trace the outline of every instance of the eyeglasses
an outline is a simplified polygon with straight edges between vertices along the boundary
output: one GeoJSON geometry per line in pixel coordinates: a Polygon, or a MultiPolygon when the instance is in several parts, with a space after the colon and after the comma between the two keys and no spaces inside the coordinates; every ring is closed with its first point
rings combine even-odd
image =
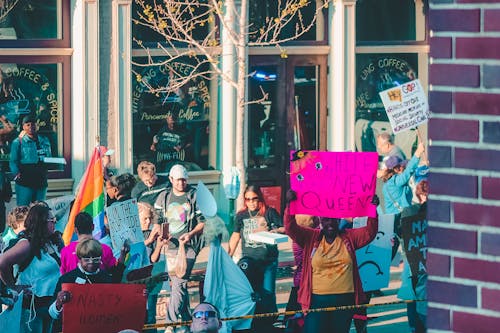
{"type": "Polygon", "coordinates": [[[217,315],[216,311],[212,311],[210,310],[208,311],[198,311],[193,313],[193,317],[197,319],[200,319],[204,317],[207,318],[213,318],[217,317],[217,315]]]}
{"type": "Polygon", "coordinates": [[[258,202],[259,200],[259,198],[257,197],[254,197],[250,198],[245,198],[245,201],[250,202],[258,202]]]}
{"type": "Polygon", "coordinates": [[[85,263],[90,264],[90,263],[94,263],[96,264],[101,262],[101,256],[97,257],[84,257],[80,259],[85,263]]]}

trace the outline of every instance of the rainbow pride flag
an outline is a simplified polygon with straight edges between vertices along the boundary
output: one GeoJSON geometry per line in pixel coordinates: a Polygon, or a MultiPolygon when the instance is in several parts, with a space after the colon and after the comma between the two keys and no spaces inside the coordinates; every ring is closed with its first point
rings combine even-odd
{"type": "Polygon", "coordinates": [[[96,239],[99,239],[105,236],[104,219],[104,195],[103,186],[104,182],[103,173],[103,169],[101,157],[101,153],[98,145],[95,149],[88,166],[80,182],[73,206],[70,212],[69,218],[63,234],[63,240],[66,245],[72,241],[74,234],[74,223],[76,215],[81,212],[87,212],[93,217],[94,223],[94,230],[93,234],[96,239]]]}

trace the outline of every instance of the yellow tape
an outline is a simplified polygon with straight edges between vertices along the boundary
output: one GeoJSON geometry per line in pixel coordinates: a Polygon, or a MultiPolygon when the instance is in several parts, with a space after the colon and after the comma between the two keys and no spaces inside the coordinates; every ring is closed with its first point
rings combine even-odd
{"type": "MultiPolygon", "coordinates": [[[[402,301],[396,301],[384,303],[374,304],[367,304],[355,305],[341,306],[322,308],[313,309],[305,310],[289,311],[248,315],[231,317],[221,318],[222,321],[228,321],[246,319],[260,318],[273,317],[277,317],[282,315],[287,316],[291,316],[300,313],[320,312],[324,312],[344,310],[351,310],[375,307],[382,306],[402,304],[407,304],[417,302],[422,302],[426,300],[404,300],[402,301]]],[[[190,321],[185,321],[172,323],[158,324],[148,324],[144,325],[143,330],[150,329],[159,328],[163,328],[171,326],[188,326],[192,323],[191,319],[190,321]]]]}

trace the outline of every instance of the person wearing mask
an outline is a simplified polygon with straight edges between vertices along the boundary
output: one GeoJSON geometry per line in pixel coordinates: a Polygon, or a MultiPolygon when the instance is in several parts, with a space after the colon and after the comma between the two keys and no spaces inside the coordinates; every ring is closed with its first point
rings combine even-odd
{"type": "MultiPolygon", "coordinates": [[[[298,291],[298,301],[301,305],[303,310],[349,305],[362,304],[366,301],[366,296],[363,291],[356,259],[355,251],[371,242],[376,236],[378,229],[378,218],[368,218],[367,226],[363,228],[339,230],[339,218],[318,217],[321,229],[315,229],[298,226],[294,215],[290,215],[287,208],[285,215],[285,231],[297,244],[303,248],[302,275],[302,281],[298,291]]],[[[353,309],[328,312],[311,312],[306,315],[303,333],[325,332],[340,333],[348,333],[354,313],[353,309]]],[[[296,200],[296,193],[291,190],[287,193],[287,203],[296,200]]],[[[371,204],[378,205],[378,197],[374,196],[371,204]]]]}
{"type": "Polygon", "coordinates": [[[222,325],[222,323],[219,310],[215,306],[210,303],[206,302],[200,302],[194,309],[192,315],[192,322],[190,328],[192,333],[214,333],[218,332],[222,325]]]}
{"type": "Polygon", "coordinates": [[[171,187],[168,177],[156,174],[156,168],[154,164],[148,161],[143,161],[139,163],[137,168],[138,176],[141,181],[137,183],[133,189],[131,194],[133,198],[137,198],[138,202],[145,202],[153,206],[160,192],[167,188],[171,187]]]}
{"type": "MultiPolygon", "coordinates": [[[[261,294],[263,301],[257,304],[256,313],[263,312],[277,312],[276,299],[276,278],[278,263],[278,246],[250,240],[250,235],[255,232],[264,231],[283,233],[284,229],[282,225],[282,220],[278,212],[273,208],[266,205],[263,195],[259,187],[254,185],[248,185],[244,192],[245,207],[236,214],[233,231],[229,241],[229,247],[228,252],[230,256],[233,256],[240,240],[242,241],[242,257],[240,261],[240,267],[248,267],[248,269],[244,270],[254,290],[261,294]]],[[[270,320],[261,320],[255,325],[260,325],[264,326],[254,328],[260,330],[271,329],[273,322],[270,320]]]]}
{"type": "MultiPolygon", "coordinates": [[[[163,215],[162,220],[169,223],[170,242],[174,243],[173,239],[178,240],[179,246],[184,246],[187,260],[187,265],[185,274],[181,277],[175,276],[171,276],[171,294],[167,310],[167,314],[166,323],[172,323],[181,320],[186,321],[191,319],[189,308],[189,297],[187,289],[187,284],[197,256],[202,247],[201,240],[201,236],[204,226],[205,218],[197,206],[196,193],[196,189],[187,183],[189,176],[185,167],[177,163],[170,169],[169,178],[173,188],[161,192],[155,203],[155,209],[159,209],[163,215]]],[[[171,326],[167,329],[173,329],[171,326]]]]}
{"type": "Polygon", "coordinates": [[[35,201],[45,200],[48,185],[47,178],[47,168],[43,158],[51,156],[51,146],[49,140],[44,136],[38,134],[36,120],[33,116],[25,116],[22,121],[22,126],[23,130],[16,139],[14,139],[11,146],[10,161],[9,163],[11,171],[14,175],[17,206],[27,205],[35,201]]]}
{"type": "Polygon", "coordinates": [[[21,332],[40,333],[51,333],[52,320],[48,313],[48,309],[52,299],[60,273],[59,269],[60,259],[57,245],[58,239],[54,239],[56,219],[49,206],[44,202],[35,202],[30,208],[25,221],[25,236],[13,247],[0,256],[0,277],[9,289],[13,289],[19,292],[24,290],[23,307],[21,321],[21,332]],[[16,264],[19,268],[17,280],[14,278],[13,269],[16,264]]]}

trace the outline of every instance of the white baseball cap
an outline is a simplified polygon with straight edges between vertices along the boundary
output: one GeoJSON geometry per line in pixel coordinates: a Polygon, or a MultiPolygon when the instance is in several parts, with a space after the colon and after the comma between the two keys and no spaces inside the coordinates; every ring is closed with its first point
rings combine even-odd
{"type": "Polygon", "coordinates": [[[188,179],[189,177],[188,173],[185,167],[179,164],[176,164],[170,169],[169,176],[173,178],[174,179],[188,179]]]}

